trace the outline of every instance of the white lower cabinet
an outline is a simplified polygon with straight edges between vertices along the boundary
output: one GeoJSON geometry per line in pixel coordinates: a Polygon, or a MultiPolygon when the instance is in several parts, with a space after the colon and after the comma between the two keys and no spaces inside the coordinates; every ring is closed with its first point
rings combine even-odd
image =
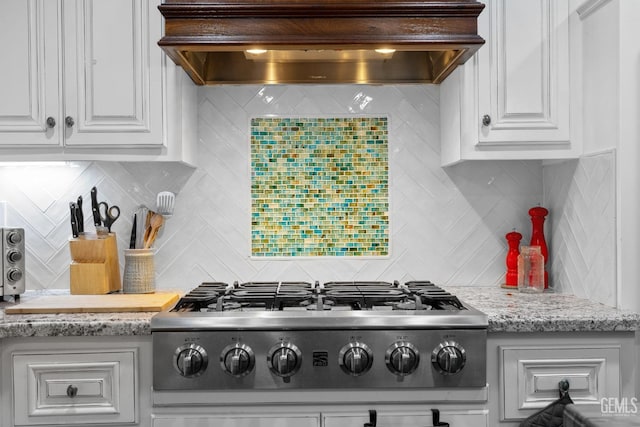
{"type": "Polygon", "coordinates": [[[184,416],[180,417],[170,416],[164,416],[154,417],[153,422],[153,427],[320,427],[320,419],[319,414],[297,415],[263,416],[259,415],[245,416],[207,416],[203,415],[199,416],[184,416]]]}
{"type": "MultiPolygon", "coordinates": [[[[305,414],[277,415],[232,415],[164,416],[155,416],[153,420],[153,427],[322,427],[362,427],[371,421],[366,411],[352,412],[321,412],[305,414]]],[[[386,411],[382,410],[377,413],[377,427],[431,427],[433,418],[430,410],[417,411],[413,410],[401,411],[386,411]]],[[[440,421],[456,427],[488,427],[488,410],[482,409],[473,410],[457,409],[442,409],[440,413],[440,421]]]]}
{"type": "Polygon", "coordinates": [[[23,425],[98,423],[135,422],[135,371],[136,351],[132,349],[118,351],[80,351],[53,353],[25,353],[17,352],[13,354],[12,360],[15,425],[23,425]]]}
{"type": "Polygon", "coordinates": [[[599,411],[603,399],[621,402],[637,395],[635,388],[636,357],[635,336],[634,332],[577,332],[573,333],[512,333],[490,334],[488,344],[488,382],[498,385],[490,389],[491,425],[518,426],[521,420],[539,411],[559,398],[559,383],[567,380],[569,387],[569,396],[577,406],[589,406],[599,411]]]}
{"type": "Polygon", "coordinates": [[[149,426],[150,411],[149,392],[140,390],[150,390],[150,368],[141,365],[141,360],[150,358],[150,343],[146,340],[139,340],[133,337],[52,337],[42,338],[8,339],[2,341],[2,404],[0,414],[0,423],[3,427],[22,426],[76,426],[111,425],[115,426],[134,425],[149,426]]]}
{"type": "Polygon", "coordinates": [[[595,345],[590,347],[582,346],[551,346],[545,347],[515,346],[503,346],[499,351],[502,360],[504,419],[524,418],[533,410],[542,408],[556,400],[559,395],[559,383],[564,380],[568,382],[571,400],[576,404],[588,404],[599,405],[602,398],[620,398],[620,345],[601,346],[595,345]]]}
{"type": "MultiPolygon", "coordinates": [[[[433,427],[433,416],[431,410],[417,412],[408,411],[396,412],[388,412],[380,411],[377,415],[377,427],[433,427]]],[[[483,409],[475,410],[440,409],[440,422],[447,423],[453,427],[488,427],[488,410],[483,409]]],[[[362,427],[370,421],[368,416],[361,414],[353,414],[323,413],[323,427],[362,427]]]]}

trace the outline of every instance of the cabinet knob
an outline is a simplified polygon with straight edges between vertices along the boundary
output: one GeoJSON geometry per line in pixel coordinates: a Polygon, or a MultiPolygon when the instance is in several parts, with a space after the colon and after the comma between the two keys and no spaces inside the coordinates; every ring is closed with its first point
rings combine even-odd
{"type": "Polygon", "coordinates": [[[77,386],[71,385],[69,385],[66,391],[66,393],[69,398],[73,398],[76,397],[78,390],[77,386]]]}
{"type": "Polygon", "coordinates": [[[490,115],[484,115],[482,118],[482,122],[483,126],[489,126],[491,123],[491,119],[490,115]]]}
{"type": "Polygon", "coordinates": [[[71,116],[67,116],[65,119],[65,123],[68,128],[69,128],[73,127],[75,123],[73,118],[71,116]]]}
{"type": "Polygon", "coordinates": [[[55,118],[54,118],[50,116],[46,119],[46,123],[48,127],[49,128],[53,128],[56,126],[56,122],[55,118]]]}

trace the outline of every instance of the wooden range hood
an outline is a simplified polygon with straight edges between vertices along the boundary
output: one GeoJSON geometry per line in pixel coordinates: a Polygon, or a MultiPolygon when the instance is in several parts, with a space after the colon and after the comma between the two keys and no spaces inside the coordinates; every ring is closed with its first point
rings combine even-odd
{"type": "Polygon", "coordinates": [[[236,0],[207,1],[191,0],[166,0],[159,8],[165,19],[165,35],[158,43],[174,62],[183,67],[197,85],[232,84],[327,83],[364,83],[369,84],[400,83],[440,83],[459,65],[469,59],[485,42],[477,33],[477,18],[485,5],[471,0],[408,1],[396,0],[236,0]]]}

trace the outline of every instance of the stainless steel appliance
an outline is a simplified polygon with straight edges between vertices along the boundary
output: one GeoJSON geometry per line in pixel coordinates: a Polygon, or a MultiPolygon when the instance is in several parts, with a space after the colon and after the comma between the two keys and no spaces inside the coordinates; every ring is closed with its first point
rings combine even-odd
{"type": "Polygon", "coordinates": [[[183,297],[172,310],[155,315],[151,321],[153,348],[153,388],[158,392],[206,391],[315,390],[444,390],[481,389],[486,387],[486,350],[487,316],[429,281],[405,282],[332,282],[324,283],[290,282],[204,283],[183,297]]]}
{"type": "Polygon", "coordinates": [[[0,262],[0,267],[2,270],[2,278],[0,282],[0,296],[9,295],[18,295],[25,292],[25,248],[24,229],[20,228],[0,228],[0,233],[1,239],[0,248],[2,256],[0,262]]]}

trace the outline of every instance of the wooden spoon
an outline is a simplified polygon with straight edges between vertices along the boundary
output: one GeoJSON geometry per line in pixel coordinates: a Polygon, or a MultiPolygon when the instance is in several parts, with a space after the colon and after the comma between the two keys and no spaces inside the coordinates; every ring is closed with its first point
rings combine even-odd
{"type": "Polygon", "coordinates": [[[162,215],[155,213],[153,213],[150,219],[149,223],[148,234],[145,230],[145,237],[146,235],[144,249],[149,249],[153,244],[157,236],[158,231],[162,226],[164,222],[164,219],[162,215]]]}

